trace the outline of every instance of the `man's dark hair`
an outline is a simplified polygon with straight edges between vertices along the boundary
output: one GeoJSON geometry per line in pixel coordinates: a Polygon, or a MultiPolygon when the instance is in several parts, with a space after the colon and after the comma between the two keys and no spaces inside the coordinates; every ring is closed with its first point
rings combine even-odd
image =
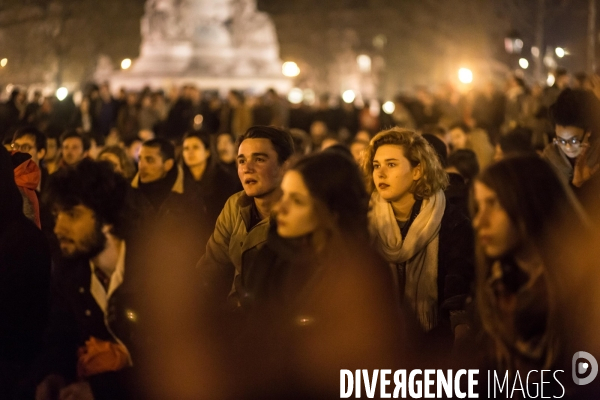
{"type": "Polygon", "coordinates": [[[73,168],[62,168],[51,176],[47,189],[43,196],[43,201],[52,208],[68,210],[78,205],[83,205],[89,208],[94,212],[96,220],[100,225],[107,224],[113,225],[112,233],[120,238],[124,238],[130,225],[133,209],[130,205],[131,198],[129,194],[130,185],[122,176],[114,172],[113,167],[107,162],[97,162],[90,159],[84,159],[73,168]]]}
{"type": "Polygon", "coordinates": [[[16,130],[13,136],[13,142],[16,140],[28,135],[33,136],[35,140],[36,149],[39,151],[43,149],[46,150],[47,148],[47,136],[35,127],[31,126],[26,126],[28,127],[23,127],[16,130]]]}
{"type": "Polygon", "coordinates": [[[162,138],[151,139],[142,143],[143,147],[158,148],[160,152],[163,162],[170,159],[175,159],[175,148],[173,144],[169,140],[162,138]]]}
{"type": "Polygon", "coordinates": [[[289,158],[294,152],[294,143],[292,137],[287,131],[271,126],[255,126],[251,127],[237,139],[237,146],[238,148],[245,139],[258,139],[262,138],[270,140],[278,156],[278,163],[282,164],[289,159],[289,158]]]}
{"type": "Polygon", "coordinates": [[[504,155],[510,155],[519,154],[523,155],[526,154],[530,155],[535,153],[532,142],[533,133],[531,129],[519,127],[513,130],[504,135],[500,135],[498,143],[504,155]]]}
{"type": "Polygon", "coordinates": [[[443,168],[447,167],[447,149],[446,145],[443,141],[433,134],[426,133],[422,134],[423,138],[432,146],[438,156],[443,168]]]}
{"type": "Polygon", "coordinates": [[[559,95],[556,102],[551,106],[549,111],[552,122],[556,125],[577,127],[586,130],[592,131],[594,136],[600,134],[600,100],[590,91],[579,89],[574,89],[566,88],[559,95]]]}
{"type": "Polygon", "coordinates": [[[476,155],[472,150],[466,149],[459,149],[450,154],[447,159],[448,167],[453,167],[457,169],[466,182],[469,182],[479,174],[480,168],[476,155]]]}
{"type": "Polygon", "coordinates": [[[89,138],[75,130],[68,130],[62,134],[60,138],[60,142],[61,146],[62,146],[65,140],[71,138],[78,138],[82,143],[83,149],[84,151],[88,151],[90,149],[91,145],[89,138]]]}

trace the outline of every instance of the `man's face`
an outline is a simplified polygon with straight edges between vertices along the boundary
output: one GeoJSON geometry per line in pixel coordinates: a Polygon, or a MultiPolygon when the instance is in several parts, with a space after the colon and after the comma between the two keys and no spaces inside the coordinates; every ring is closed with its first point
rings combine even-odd
{"type": "Polygon", "coordinates": [[[57,140],[54,138],[48,138],[47,141],[47,150],[45,158],[48,160],[55,160],[57,157],[59,151],[58,146],[57,140]]]}
{"type": "Polygon", "coordinates": [[[76,165],[78,163],[88,154],[84,149],[83,145],[82,140],[76,137],[71,137],[64,140],[62,144],[62,156],[65,163],[70,166],[76,165]]]}
{"type": "Polygon", "coordinates": [[[163,160],[159,148],[144,146],[143,145],[140,151],[139,162],[138,161],[140,181],[143,183],[150,183],[164,178],[174,165],[174,160],[171,159],[167,160],[163,160]]]}
{"type": "Polygon", "coordinates": [[[458,128],[454,128],[456,129],[452,129],[449,133],[452,146],[455,150],[458,149],[462,149],[466,148],[467,142],[467,137],[465,133],[462,129],[458,128]]]}
{"type": "Polygon", "coordinates": [[[38,151],[35,141],[35,136],[31,135],[25,135],[13,141],[13,148],[21,152],[30,154],[34,162],[39,166],[39,161],[45,157],[46,151],[42,149],[38,151]]]}
{"type": "Polygon", "coordinates": [[[104,249],[106,242],[106,238],[103,233],[100,225],[96,219],[93,211],[85,205],[78,205],[68,209],[59,209],[54,211],[56,221],[54,231],[59,243],[61,252],[64,257],[69,259],[78,258],[93,258],[104,249]]]}
{"type": "Polygon", "coordinates": [[[238,165],[238,175],[243,186],[245,193],[250,197],[259,197],[267,195],[271,193],[278,188],[282,178],[283,172],[283,166],[278,163],[278,156],[270,140],[263,138],[252,138],[243,140],[239,148],[237,157],[238,165]]]}
{"type": "Polygon", "coordinates": [[[586,133],[584,129],[573,126],[567,126],[555,125],[555,131],[556,137],[555,141],[559,147],[568,158],[576,158],[581,153],[582,149],[581,144],[586,133]]]}

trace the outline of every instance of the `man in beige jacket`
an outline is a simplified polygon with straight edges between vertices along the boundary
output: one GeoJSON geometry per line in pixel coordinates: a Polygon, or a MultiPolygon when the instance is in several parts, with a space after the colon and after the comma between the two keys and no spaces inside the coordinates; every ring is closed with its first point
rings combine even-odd
{"type": "Polygon", "coordinates": [[[197,264],[203,291],[210,301],[221,303],[226,301],[234,307],[238,305],[238,291],[240,283],[240,274],[245,265],[251,264],[259,250],[266,241],[269,228],[269,217],[273,207],[281,195],[280,183],[284,173],[286,162],[294,151],[293,141],[289,133],[275,127],[255,126],[238,138],[238,154],[237,158],[238,174],[244,190],[231,196],[226,203],[216,222],[215,229],[207,244],[205,254],[197,264]]]}

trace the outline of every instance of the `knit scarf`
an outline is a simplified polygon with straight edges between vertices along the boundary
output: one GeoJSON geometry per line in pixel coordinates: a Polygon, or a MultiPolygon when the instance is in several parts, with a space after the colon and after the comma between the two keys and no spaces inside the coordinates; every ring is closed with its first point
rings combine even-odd
{"type": "Polygon", "coordinates": [[[41,179],[41,171],[35,162],[30,157],[14,168],[14,174],[15,182],[19,189],[27,199],[33,209],[33,220],[37,227],[41,229],[40,211],[38,199],[35,191],[41,179]]]}
{"type": "Polygon", "coordinates": [[[374,239],[376,248],[389,263],[396,264],[404,264],[406,273],[405,290],[405,297],[425,330],[429,331],[437,325],[438,299],[438,287],[437,282],[438,268],[439,233],[446,202],[444,193],[440,190],[428,199],[424,199],[420,212],[411,225],[405,238],[403,239],[392,208],[391,203],[381,198],[378,192],[374,192],[371,199],[371,210],[369,216],[371,234],[374,239]]]}

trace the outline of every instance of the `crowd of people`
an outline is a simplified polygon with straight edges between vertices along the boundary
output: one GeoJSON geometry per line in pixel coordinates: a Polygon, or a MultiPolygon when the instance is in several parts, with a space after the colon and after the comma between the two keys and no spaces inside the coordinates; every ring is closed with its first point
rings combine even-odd
{"type": "Polygon", "coordinates": [[[113,99],[107,84],[87,86],[80,104],[35,95],[29,103],[25,91],[15,89],[0,113],[0,199],[0,397],[9,399],[322,398],[339,397],[340,369],[476,368],[527,377],[526,391],[542,383],[527,373],[533,370],[564,370],[564,379],[548,391],[563,398],[598,398],[600,383],[580,387],[571,383],[571,355],[581,349],[600,356],[597,301],[600,198],[600,102],[595,91],[600,78],[557,72],[554,87],[526,86],[522,79],[510,76],[503,92],[491,85],[464,95],[445,85],[436,94],[419,87],[413,97],[398,95],[393,113],[387,114],[367,103],[361,108],[322,95],[316,107],[290,104],[272,90],[258,98],[231,91],[225,100],[190,85],[171,92],[125,92],[113,99]]]}

